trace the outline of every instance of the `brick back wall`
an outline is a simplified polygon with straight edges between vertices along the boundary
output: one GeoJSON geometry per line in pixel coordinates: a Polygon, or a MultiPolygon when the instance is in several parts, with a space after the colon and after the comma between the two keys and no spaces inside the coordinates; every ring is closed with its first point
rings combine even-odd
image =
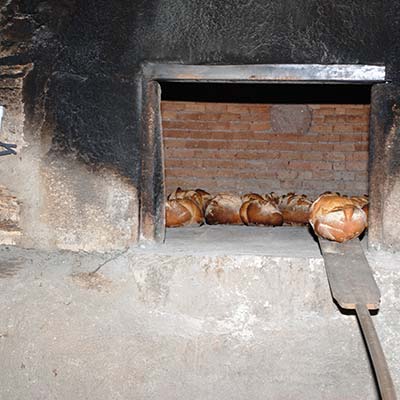
{"type": "Polygon", "coordinates": [[[263,193],[273,191],[280,193],[291,191],[305,193],[313,197],[326,190],[338,191],[352,195],[368,193],[367,178],[369,105],[339,105],[333,104],[307,105],[311,117],[309,127],[305,132],[278,130],[275,123],[274,127],[271,120],[271,109],[277,110],[283,105],[184,102],[162,101],[162,118],[164,141],[166,186],[167,194],[179,186],[183,188],[200,188],[214,193],[223,191],[243,193],[251,191],[263,193]]]}

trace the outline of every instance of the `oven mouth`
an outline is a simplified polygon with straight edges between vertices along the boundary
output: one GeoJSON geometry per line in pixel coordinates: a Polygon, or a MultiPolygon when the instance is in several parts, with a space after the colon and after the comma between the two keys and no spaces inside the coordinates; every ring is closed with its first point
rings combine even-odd
{"type": "Polygon", "coordinates": [[[141,114],[142,160],[141,178],[140,221],[139,225],[141,241],[162,243],[165,239],[165,215],[164,204],[167,192],[166,182],[163,134],[163,125],[161,101],[173,101],[188,102],[195,99],[199,102],[220,103],[229,100],[235,103],[287,105],[304,104],[308,105],[327,104],[346,104],[369,105],[371,86],[385,80],[385,67],[378,66],[336,65],[338,66],[292,65],[291,75],[288,75],[287,66],[197,66],[148,64],[143,66],[142,85],[142,94],[143,98],[141,114]],[[266,94],[261,95],[262,88],[266,94]]]}

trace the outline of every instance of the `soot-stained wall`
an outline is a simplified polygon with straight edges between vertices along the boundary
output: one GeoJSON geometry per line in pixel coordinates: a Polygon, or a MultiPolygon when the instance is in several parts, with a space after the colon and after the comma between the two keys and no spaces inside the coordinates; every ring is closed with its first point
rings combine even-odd
{"type": "Polygon", "coordinates": [[[399,36],[400,6],[396,1],[333,0],[329,1],[268,0],[238,1],[215,0],[211,1],[161,0],[132,1],[78,0],[53,2],[33,0],[14,1],[3,8],[8,24],[1,44],[3,48],[9,48],[1,62],[34,61],[37,69],[31,73],[26,107],[30,111],[34,109],[36,100],[47,90],[47,110],[54,118],[54,146],[68,151],[74,149],[86,160],[113,164],[132,178],[136,177],[138,142],[135,109],[137,78],[140,64],[145,61],[186,63],[190,64],[317,63],[386,64],[390,80],[400,80],[399,36]]]}
{"type": "Polygon", "coordinates": [[[400,79],[399,35],[400,19],[400,3],[396,1],[366,0],[248,0],[244,1],[222,0],[113,0],[60,0],[56,2],[47,0],[9,0],[1,6],[0,65],[34,64],[24,83],[25,136],[37,142],[42,154],[51,159],[56,154],[74,158],[79,163],[100,166],[129,179],[133,187],[137,190],[140,164],[140,142],[138,102],[140,64],[145,62],[200,64],[342,63],[359,64],[379,64],[387,66],[388,79],[398,83],[400,79]]]}

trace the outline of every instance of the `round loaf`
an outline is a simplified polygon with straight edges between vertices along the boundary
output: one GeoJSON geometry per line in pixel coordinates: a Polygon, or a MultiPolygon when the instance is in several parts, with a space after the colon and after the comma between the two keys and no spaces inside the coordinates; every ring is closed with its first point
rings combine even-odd
{"type": "Polygon", "coordinates": [[[241,199],[243,203],[248,201],[255,200],[264,200],[263,196],[260,195],[256,193],[248,193],[241,196],[241,199]]]}
{"type": "Polygon", "coordinates": [[[165,208],[166,227],[180,227],[190,225],[200,225],[204,223],[204,219],[203,214],[198,205],[193,201],[189,199],[173,199],[171,200],[167,200],[165,208]]]}
{"type": "Polygon", "coordinates": [[[339,196],[335,194],[326,194],[321,196],[311,205],[310,216],[310,222],[316,234],[327,239],[339,242],[344,242],[357,237],[363,232],[366,227],[367,223],[366,215],[359,205],[355,204],[351,199],[343,196],[339,196]]]}
{"type": "Polygon", "coordinates": [[[283,222],[282,215],[274,203],[263,199],[255,199],[253,200],[248,200],[243,203],[240,209],[240,216],[244,224],[249,225],[281,226],[283,222]]]}
{"type": "Polygon", "coordinates": [[[201,208],[203,211],[204,212],[209,202],[213,196],[209,193],[201,189],[196,189],[195,192],[197,193],[200,203],[201,208]]]}
{"type": "Polygon", "coordinates": [[[362,195],[364,196],[354,196],[350,198],[354,203],[358,205],[362,208],[363,207],[369,203],[368,196],[366,195],[362,195]]]}
{"type": "Polygon", "coordinates": [[[270,201],[277,205],[279,204],[280,196],[278,194],[274,192],[272,192],[265,194],[264,197],[265,200],[270,201]]]}
{"type": "Polygon", "coordinates": [[[309,219],[310,215],[310,210],[312,203],[305,194],[297,195],[294,193],[289,193],[281,197],[278,204],[279,208],[282,213],[284,223],[291,225],[304,225],[308,224],[309,219]]]}
{"type": "Polygon", "coordinates": [[[168,197],[169,200],[184,199],[189,199],[195,202],[200,208],[204,213],[204,211],[208,202],[212,197],[209,193],[201,189],[191,190],[182,190],[179,186],[175,191],[171,193],[168,197]]]}
{"type": "Polygon", "coordinates": [[[239,213],[242,202],[239,196],[227,193],[221,193],[212,198],[208,203],[205,211],[205,215],[206,223],[211,225],[222,224],[233,224],[237,225],[242,223],[239,213]]]}

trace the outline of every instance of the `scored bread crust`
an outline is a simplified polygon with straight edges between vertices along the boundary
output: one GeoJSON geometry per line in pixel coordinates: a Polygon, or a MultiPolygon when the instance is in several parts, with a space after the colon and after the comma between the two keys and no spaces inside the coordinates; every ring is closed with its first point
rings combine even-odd
{"type": "Polygon", "coordinates": [[[239,196],[227,193],[221,193],[214,197],[209,201],[205,211],[205,217],[207,224],[211,225],[222,224],[232,224],[236,225],[243,224],[239,214],[242,203],[241,199],[239,196]]]}
{"type": "Polygon", "coordinates": [[[292,225],[304,225],[308,224],[309,219],[310,215],[310,210],[312,203],[304,194],[299,195],[294,193],[289,193],[281,197],[278,204],[280,211],[282,212],[284,223],[292,225]]]}
{"type": "Polygon", "coordinates": [[[321,196],[311,205],[310,216],[310,222],[316,234],[327,239],[339,242],[344,242],[357,237],[365,230],[367,223],[366,215],[359,205],[349,198],[332,194],[326,194],[321,196]]]}
{"type": "Polygon", "coordinates": [[[183,190],[179,187],[168,196],[168,200],[185,199],[189,199],[195,202],[200,208],[204,212],[208,202],[212,197],[209,193],[201,189],[191,190],[183,190]]]}
{"type": "Polygon", "coordinates": [[[280,197],[277,193],[273,192],[272,192],[264,194],[264,199],[268,201],[269,201],[278,206],[280,198],[280,197]]]}
{"type": "Polygon", "coordinates": [[[350,198],[354,203],[358,205],[362,208],[363,207],[369,203],[369,200],[367,195],[362,195],[364,196],[353,196],[350,198]]]}
{"type": "Polygon", "coordinates": [[[203,212],[204,212],[209,202],[213,196],[209,193],[201,189],[196,189],[195,192],[197,193],[198,197],[200,200],[200,205],[203,212]]]}
{"type": "Polygon", "coordinates": [[[201,225],[204,221],[204,217],[202,212],[198,205],[193,201],[189,199],[173,199],[171,200],[167,200],[165,208],[166,227],[180,227],[190,225],[201,225]]]}
{"type": "Polygon", "coordinates": [[[241,198],[242,202],[244,203],[248,201],[255,200],[264,200],[263,196],[260,195],[256,193],[248,193],[241,196],[241,198]]]}
{"type": "Polygon", "coordinates": [[[361,196],[355,196],[351,197],[351,200],[360,206],[366,215],[367,222],[366,227],[368,227],[368,223],[369,207],[369,200],[368,195],[363,195],[361,196]]]}
{"type": "Polygon", "coordinates": [[[263,199],[256,199],[245,201],[242,205],[240,209],[240,216],[243,222],[247,225],[259,225],[274,226],[278,226],[282,225],[283,221],[282,213],[278,209],[274,203],[263,199]]]}

